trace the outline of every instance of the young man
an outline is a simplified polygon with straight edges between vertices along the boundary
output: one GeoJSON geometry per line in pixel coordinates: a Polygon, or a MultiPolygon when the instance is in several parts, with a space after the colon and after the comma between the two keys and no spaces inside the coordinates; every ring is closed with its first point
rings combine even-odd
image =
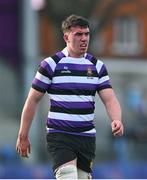
{"type": "Polygon", "coordinates": [[[97,92],[105,106],[108,114],[112,122],[111,123],[112,132],[115,136],[119,136],[123,135],[123,125],[121,119],[121,109],[118,101],[110,84],[108,73],[106,67],[102,61],[98,60],[91,55],[87,53],[89,42],[89,23],[85,18],[71,14],[62,24],[62,28],[66,44],[66,48],[52,56],[42,61],[33,82],[22,112],[20,128],[16,145],[17,152],[23,157],[28,157],[28,153],[30,153],[31,147],[29,139],[29,130],[39,102],[46,92],[49,94],[51,104],[46,124],[47,130],[47,140],[48,150],[51,155],[53,163],[53,169],[56,179],[90,179],[92,170],[91,164],[95,156],[95,139],[96,131],[94,125],[96,123],[96,119],[94,119],[94,112],[95,106],[94,97],[97,92]]]}

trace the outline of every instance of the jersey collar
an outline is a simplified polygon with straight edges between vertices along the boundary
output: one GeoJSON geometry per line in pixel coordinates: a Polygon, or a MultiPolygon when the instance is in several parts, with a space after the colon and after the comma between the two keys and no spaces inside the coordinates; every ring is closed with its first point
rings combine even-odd
{"type": "MultiPolygon", "coordinates": [[[[63,54],[67,57],[68,57],[69,53],[67,49],[67,47],[65,47],[62,51],[63,54]]],[[[84,57],[86,57],[87,53],[86,54],[85,52],[84,57]]]]}

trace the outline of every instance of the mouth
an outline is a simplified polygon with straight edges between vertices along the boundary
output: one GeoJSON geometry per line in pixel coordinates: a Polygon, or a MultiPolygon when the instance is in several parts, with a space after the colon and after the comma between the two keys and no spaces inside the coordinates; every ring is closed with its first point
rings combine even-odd
{"type": "Polygon", "coordinates": [[[87,44],[83,43],[85,44],[81,44],[80,47],[83,48],[87,48],[87,44]]]}

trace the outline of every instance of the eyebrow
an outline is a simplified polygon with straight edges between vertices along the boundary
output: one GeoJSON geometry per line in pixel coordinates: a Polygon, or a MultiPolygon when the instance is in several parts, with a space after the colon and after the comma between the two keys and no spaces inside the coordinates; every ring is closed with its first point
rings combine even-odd
{"type": "Polygon", "coordinates": [[[76,32],[72,34],[76,35],[80,35],[85,34],[87,35],[90,34],[90,31],[86,31],[88,32],[76,32]]]}

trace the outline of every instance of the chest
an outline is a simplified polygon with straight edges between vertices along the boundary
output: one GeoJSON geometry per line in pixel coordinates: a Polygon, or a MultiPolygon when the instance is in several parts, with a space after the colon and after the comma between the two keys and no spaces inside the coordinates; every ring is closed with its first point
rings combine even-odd
{"type": "Polygon", "coordinates": [[[98,74],[96,68],[93,64],[80,64],[64,63],[60,63],[62,64],[58,64],[56,68],[55,67],[54,76],[53,78],[60,77],[64,77],[62,76],[66,77],[79,78],[81,79],[82,78],[91,79],[91,80],[98,77],[98,74]]]}

